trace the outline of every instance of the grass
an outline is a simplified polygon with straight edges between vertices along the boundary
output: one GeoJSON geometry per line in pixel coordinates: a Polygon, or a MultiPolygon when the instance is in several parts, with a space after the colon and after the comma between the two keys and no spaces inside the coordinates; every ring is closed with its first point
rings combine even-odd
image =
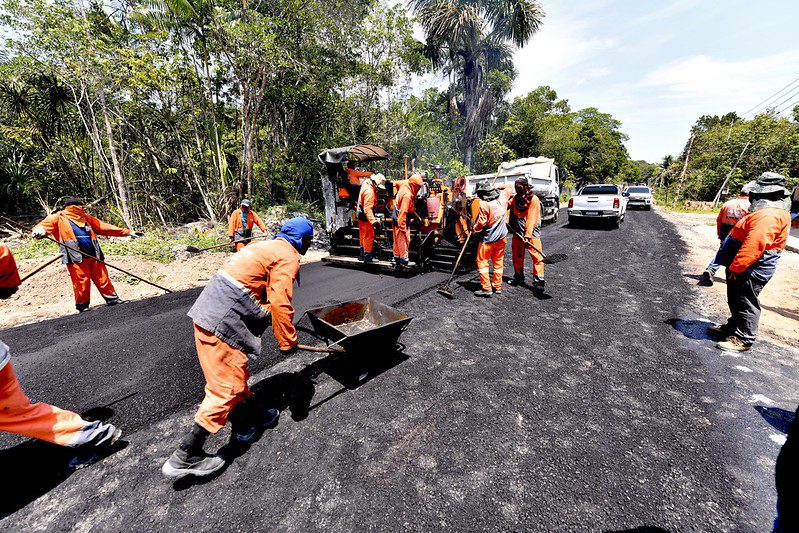
{"type": "MultiPolygon", "coordinates": [[[[163,231],[154,230],[146,232],[144,237],[127,240],[119,240],[112,242],[100,236],[100,244],[105,255],[135,255],[163,263],[167,263],[173,260],[176,254],[172,250],[175,245],[192,245],[202,249],[228,241],[223,228],[219,227],[211,230],[202,230],[194,229],[183,234],[173,234],[163,231]]],[[[58,251],[58,245],[46,239],[40,240],[28,239],[17,246],[12,246],[12,250],[16,258],[20,260],[36,258],[55,255],[58,251]]]]}

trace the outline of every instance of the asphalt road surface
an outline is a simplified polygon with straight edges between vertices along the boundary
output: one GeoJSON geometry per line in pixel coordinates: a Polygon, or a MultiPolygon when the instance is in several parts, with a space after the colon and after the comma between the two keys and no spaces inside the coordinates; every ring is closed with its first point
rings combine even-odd
{"type": "MultiPolygon", "coordinates": [[[[187,312],[199,289],[2,331],[0,338],[12,348],[14,368],[30,397],[109,420],[125,430],[126,446],[101,462],[72,474],[63,467],[68,459],[57,447],[0,434],[0,465],[5,493],[0,499],[0,530],[229,530],[330,531],[374,530],[769,531],[774,512],[773,470],[789,415],[796,403],[796,351],[762,342],[746,356],[735,358],[718,353],[703,331],[711,319],[691,313],[692,280],[679,269],[682,245],[673,228],[654,212],[630,212],[620,230],[572,229],[560,222],[544,229],[545,251],[569,254],[569,261],[547,267],[548,295],[540,300],[524,287],[506,287],[504,294],[489,300],[475,299],[472,276],[462,277],[453,302],[434,292],[447,276],[435,272],[406,280],[315,264],[303,266],[295,300],[299,310],[370,295],[415,317],[397,353],[369,353],[359,359],[301,354],[281,359],[270,335],[264,338],[264,355],[252,365],[253,389],[261,402],[282,408],[281,422],[246,450],[227,445],[228,429],[208,441],[208,450],[220,449],[231,461],[221,475],[205,483],[168,483],[158,471],[190,424],[203,387],[187,312]]],[[[322,344],[303,330],[301,342],[322,344]]]]}

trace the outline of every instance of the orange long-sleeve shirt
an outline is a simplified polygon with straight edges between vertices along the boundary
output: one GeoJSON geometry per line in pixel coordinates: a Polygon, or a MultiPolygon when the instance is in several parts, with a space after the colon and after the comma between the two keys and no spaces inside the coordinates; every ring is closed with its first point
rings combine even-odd
{"type": "Polygon", "coordinates": [[[267,230],[265,225],[261,219],[254,210],[250,209],[248,215],[246,228],[244,228],[241,218],[242,218],[242,214],[241,209],[237,209],[229,216],[229,226],[228,237],[233,238],[236,232],[244,229],[251,230],[255,224],[262,232],[266,233],[267,230]]]}
{"type": "Polygon", "coordinates": [[[85,211],[77,206],[68,206],[63,211],[50,215],[43,220],[36,226],[43,228],[47,234],[51,235],[57,240],[62,242],[75,240],[75,234],[69,221],[71,220],[80,226],[87,225],[92,233],[92,240],[96,235],[115,236],[125,236],[130,234],[131,230],[125,228],[121,228],[104,222],[85,213],[85,211]]]}
{"type": "Polygon", "coordinates": [[[414,201],[423,183],[421,176],[413,175],[406,181],[402,183],[395,199],[395,208],[397,211],[397,228],[403,232],[407,230],[407,218],[408,214],[415,212],[414,201]]]}
{"type": "Polygon", "coordinates": [[[0,288],[7,289],[12,289],[21,285],[21,281],[14,256],[7,245],[0,243],[0,288]]]}
{"type": "Polygon", "coordinates": [[[728,201],[722,206],[717,217],[717,234],[722,241],[725,238],[733,226],[741,219],[747,215],[750,205],[749,199],[745,195],[728,201]]]}
{"type": "Polygon", "coordinates": [[[376,187],[371,180],[364,182],[361,187],[358,200],[358,203],[361,207],[365,216],[366,216],[368,222],[374,224],[377,220],[374,214],[374,210],[377,200],[377,192],[376,187]]]}
{"type": "Polygon", "coordinates": [[[295,312],[292,302],[293,294],[293,285],[298,275],[300,266],[300,255],[294,247],[281,237],[273,240],[254,243],[233,255],[225,265],[220,269],[238,282],[256,298],[262,306],[267,307],[271,313],[273,332],[281,350],[289,349],[297,344],[297,335],[293,320],[295,312]]]}
{"type": "Polygon", "coordinates": [[[346,171],[350,184],[357,185],[361,185],[362,179],[370,176],[374,173],[367,171],[362,171],[352,168],[347,168],[346,171]]]}
{"type": "Polygon", "coordinates": [[[537,232],[540,233],[541,219],[541,204],[537,195],[533,195],[525,211],[518,209],[516,202],[512,202],[512,213],[519,219],[525,220],[524,237],[526,240],[534,237],[538,237],[537,232]]]}
{"type": "Polygon", "coordinates": [[[742,273],[754,264],[768,251],[780,252],[785,249],[790,227],[790,213],[784,209],[772,208],[764,208],[750,214],[738,221],[730,232],[728,236],[742,243],[730,265],[729,269],[736,273],[742,273]]]}

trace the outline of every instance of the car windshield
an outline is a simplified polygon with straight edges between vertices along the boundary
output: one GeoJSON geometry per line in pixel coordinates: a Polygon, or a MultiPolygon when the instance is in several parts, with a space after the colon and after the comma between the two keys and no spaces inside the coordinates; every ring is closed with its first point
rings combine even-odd
{"type": "Polygon", "coordinates": [[[615,186],[586,186],[582,191],[581,195],[613,195],[618,194],[618,188],[615,186]]]}
{"type": "Polygon", "coordinates": [[[642,193],[646,194],[650,193],[650,190],[646,187],[631,187],[627,189],[628,194],[629,193],[642,193]]]}

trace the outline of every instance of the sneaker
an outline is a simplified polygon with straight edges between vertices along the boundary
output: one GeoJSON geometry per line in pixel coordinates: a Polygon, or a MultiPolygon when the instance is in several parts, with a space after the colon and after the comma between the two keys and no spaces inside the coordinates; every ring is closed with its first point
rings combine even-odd
{"type": "Polygon", "coordinates": [[[474,291],[474,295],[478,296],[479,297],[491,298],[492,297],[492,293],[490,290],[486,291],[486,290],[481,289],[479,290],[474,291]]]}
{"type": "Polygon", "coordinates": [[[502,289],[494,289],[494,294],[499,295],[503,294],[502,293],[502,289]]]}
{"type": "Polygon", "coordinates": [[[111,298],[106,298],[106,305],[111,306],[121,304],[125,302],[118,297],[109,297],[111,298]]]}
{"type": "Polygon", "coordinates": [[[745,352],[751,350],[751,344],[745,344],[742,340],[735,336],[730,336],[724,341],[717,343],[716,347],[722,350],[734,352],[745,352]]]}
{"type": "Polygon", "coordinates": [[[262,420],[258,423],[241,428],[234,428],[234,437],[237,442],[241,444],[248,444],[252,442],[260,431],[274,428],[277,424],[281,411],[271,408],[264,411],[262,420]]]}
{"type": "Polygon", "coordinates": [[[110,453],[113,447],[120,438],[122,434],[122,430],[111,425],[112,430],[109,437],[95,445],[91,444],[84,445],[78,448],[75,455],[70,461],[68,465],[69,470],[74,471],[92,465],[110,453]]]}
{"type": "Polygon", "coordinates": [[[705,286],[713,286],[714,282],[714,274],[711,270],[707,270],[702,273],[700,285],[705,286]]]}
{"type": "Polygon", "coordinates": [[[163,475],[169,478],[177,480],[190,475],[201,477],[210,476],[225,466],[225,460],[221,457],[217,455],[208,455],[203,452],[203,456],[189,457],[187,452],[178,448],[163,465],[161,469],[163,475]]]}

